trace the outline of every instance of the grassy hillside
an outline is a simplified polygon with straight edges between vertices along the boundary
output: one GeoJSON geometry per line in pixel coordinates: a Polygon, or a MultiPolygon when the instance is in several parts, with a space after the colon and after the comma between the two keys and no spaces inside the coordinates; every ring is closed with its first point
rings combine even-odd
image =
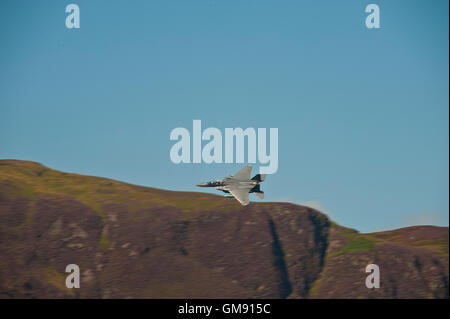
{"type": "Polygon", "coordinates": [[[234,200],[211,194],[169,191],[132,185],[108,179],[55,171],[35,162],[12,160],[0,160],[0,298],[32,297],[46,298],[327,298],[448,298],[448,228],[428,226],[411,227],[387,232],[362,234],[329,221],[327,217],[314,209],[287,203],[253,203],[244,207],[234,200]],[[370,263],[379,264],[381,271],[382,285],[380,289],[370,290],[365,287],[365,266],[370,263]],[[80,265],[82,285],[80,289],[66,289],[65,284],[65,266],[72,263],[80,265]]]}

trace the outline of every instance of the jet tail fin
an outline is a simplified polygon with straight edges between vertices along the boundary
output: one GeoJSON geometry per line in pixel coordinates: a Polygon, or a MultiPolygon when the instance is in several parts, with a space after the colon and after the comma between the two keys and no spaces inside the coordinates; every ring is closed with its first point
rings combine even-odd
{"type": "Polygon", "coordinates": [[[258,174],[254,176],[251,180],[255,180],[261,182],[263,182],[265,180],[266,174],[258,174]]]}
{"type": "Polygon", "coordinates": [[[264,199],[264,192],[260,190],[260,185],[258,184],[259,185],[254,185],[256,186],[249,191],[252,193],[253,193],[261,199],[264,199]]]}

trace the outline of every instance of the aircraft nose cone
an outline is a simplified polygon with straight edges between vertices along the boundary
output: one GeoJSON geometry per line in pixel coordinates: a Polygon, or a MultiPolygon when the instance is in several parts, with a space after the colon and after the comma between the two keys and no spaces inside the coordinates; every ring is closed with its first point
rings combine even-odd
{"type": "Polygon", "coordinates": [[[196,186],[201,187],[206,187],[210,184],[207,182],[203,183],[201,183],[196,185],[196,186]]]}

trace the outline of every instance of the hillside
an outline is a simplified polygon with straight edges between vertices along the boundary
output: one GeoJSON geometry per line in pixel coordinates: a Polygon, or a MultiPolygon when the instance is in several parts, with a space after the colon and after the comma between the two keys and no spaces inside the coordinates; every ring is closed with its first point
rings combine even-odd
{"type": "Polygon", "coordinates": [[[17,160],[0,160],[0,298],[448,298],[448,248],[449,236],[448,227],[419,226],[378,233],[362,234],[334,223],[323,214],[311,208],[287,203],[253,203],[243,207],[237,201],[210,194],[169,191],[132,185],[108,179],[55,171],[37,163],[17,160]],[[365,288],[365,266],[370,263],[379,264],[381,272],[381,288],[373,290],[365,288]],[[81,289],[67,289],[65,285],[65,267],[69,264],[78,264],[81,270],[81,289]]]}

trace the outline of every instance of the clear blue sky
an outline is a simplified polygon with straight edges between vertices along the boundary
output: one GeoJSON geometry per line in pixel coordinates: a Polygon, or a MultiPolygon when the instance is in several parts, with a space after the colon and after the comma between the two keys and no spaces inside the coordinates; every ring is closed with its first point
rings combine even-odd
{"type": "Polygon", "coordinates": [[[262,185],[268,201],[288,201],[320,207],[337,222],[364,232],[382,230],[416,224],[448,225],[449,201],[449,89],[449,33],[448,0],[350,1],[236,1],[214,0],[170,1],[35,1],[1,0],[0,8],[0,157],[38,161],[54,169],[106,177],[137,184],[174,190],[201,191],[193,185],[207,180],[223,177],[241,168],[239,164],[173,164],[169,157],[171,130],[176,127],[191,128],[193,119],[201,119],[204,127],[279,127],[279,170],[262,185]],[[72,2],[78,4],[81,11],[81,29],[71,31],[65,27],[65,6],[72,2]],[[381,11],[381,29],[371,31],[365,27],[365,5],[379,3],[381,11]]]}

